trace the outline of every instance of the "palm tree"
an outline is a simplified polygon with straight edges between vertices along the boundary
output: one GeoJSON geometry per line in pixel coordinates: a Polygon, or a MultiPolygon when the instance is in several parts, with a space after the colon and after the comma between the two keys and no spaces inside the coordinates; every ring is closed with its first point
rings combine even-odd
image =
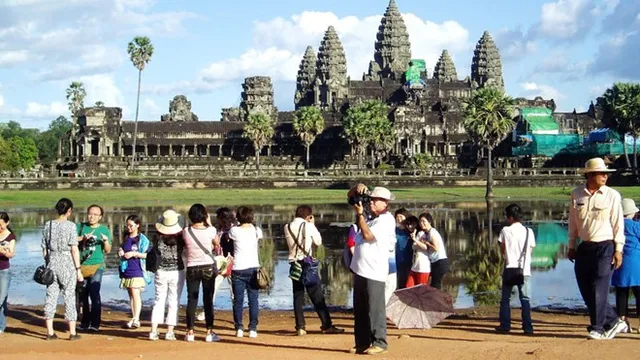
{"type": "Polygon", "coordinates": [[[96,101],[94,105],[96,107],[97,107],[101,108],[105,106],[104,102],[100,101],[96,101]]]}
{"type": "Polygon", "coordinates": [[[274,127],[275,123],[274,119],[268,115],[262,112],[252,112],[247,119],[247,123],[244,127],[242,135],[252,141],[254,147],[256,160],[256,169],[260,170],[260,155],[261,149],[271,141],[275,131],[274,127]]]}
{"type": "Polygon", "coordinates": [[[152,44],[149,38],[145,36],[134,38],[128,45],[127,51],[133,64],[138,70],[138,76],[137,99],[135,116],[135,120],[133,141],[131,169],[133,169],[135,161],[137,132],[140,96],[141,80],[141,74],[145,67],[151,59],[154,49],[152,44]]]}
{"type": "Polygon", "coordinates": [[[464,120],[463,124],[466,131],[472,140],[477,146],[487,150],[487,173],[486,198],[493,198],[493,181],[491,164],[492,160],[492,150],[505,139],[513,129],[515,124],[512,119],[515,105],[514,99],[507,95],[500,89],[493,87],[484,87],[473,92],[471,98],[467,99],[463,104],[464,112],[464,120]]]}
{"type": "Polygon", "coordinates": [[[370,126],[371,132],[369,138],[369,144],[371,152],[371,169],[375,168],[376,159],[382,159],[387,152],[392,149],[395,142],[395,136],[393,128],[393,123],[386,117],[378,117],[372,121],[371,128],[370,126]]]}
{"type": "Polygon", "coordinates": [[[293,122],[293,129],[295,133],[305,145],[306,149],[306,167],[310,168],[310,156],[309,154],[310,146],[318,135],[323,131],[325,126],[323,117],[319,109],[314,106],[308,106],[306,107],[302,107],[294,113],[293,122]]]}
{"type": "MultiPolygon", "coordinates": [[[[342,120],[344,133],[352,146],[356,148],[358,154],[359,168],[362,168],[362,157],[366,150],[367,146],[384,136],[383,134],[389,126],[385,123],[389,122],[388,117],[388,106],[383,102],[376,100],[368,100],[347,110],[347,114],[342,120]]],[[[372,161],[372,168],[376,163],[372,161]]]]}
{"type": "Polygon", "coordinates": [[[73,81],[66,90],[66,98],[68,101],[68,106],[72,116],[73,122],[73,127],[77,126],[79,112],[84,108],[84,100],[87,95],[82,82],[73,81]]]}
{"type": "Polygon", "coordinates": [[[631,167],[625,139],[626,134],[631,134],[634,139],[634,161],[633,166],[634,172],[637,176],[637,154],[636,139],[640,134],[640,84],[628,83],[615,83],[612,87],[607,89],[601,97],[597,101],[603,112],[602,121],[604,125],[613,130],[620,136],[623,146],[627,168],[631,167]]]}

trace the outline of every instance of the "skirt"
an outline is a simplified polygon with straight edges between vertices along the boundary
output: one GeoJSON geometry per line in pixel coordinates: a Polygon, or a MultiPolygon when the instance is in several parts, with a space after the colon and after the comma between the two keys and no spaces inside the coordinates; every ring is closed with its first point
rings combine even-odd
{"type": "Polygon", "coordinates": [[[120,286],[121,289],[138,288],[143,288],[146,286],[146,282],[144,278],[142,277],[135,277],[133,278],[125,278],[121,279],[120,286]]]}

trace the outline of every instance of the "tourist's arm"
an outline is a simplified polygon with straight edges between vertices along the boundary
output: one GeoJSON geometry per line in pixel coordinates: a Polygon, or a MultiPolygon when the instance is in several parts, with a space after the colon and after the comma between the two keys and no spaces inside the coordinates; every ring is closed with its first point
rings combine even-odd
{"type": "Polygon", "coordinates": [[[77,244],[71,246],[71,251],[74,264],[77,274],[77,281],[80,282],[84,280],[83,277],[82,273],[80,269],[80,263],[79,250],[77,244]]]}
{"type": "Polygon", "coordinates": [[[15,239],[14,239],[10,241],[8,246],[6,247],[0,248],[0,254],[10,259],[14,257],[15,253],[15,239]]]}
{"type": "Polygon", "coordinates": [[[575,199],[574,199],[573,192],[570,198],[569,211],[569,219],[568,242],[568,252],[567,256],[569,260],[573,261],[575,257],[575,244],[578,237],[578,224],[576,220],[577,212],[574,206],[575,199]]]}
{"type": "Polygon", "coordinates": [[[504,233],[504,229],[502,229],[499,236],[498,240],[500,247],[501,254],[504,259],[506,252],[505,237],[504,233]]]}
{"type": "Polygon", "coordinates": [[[413,248],[416,249],[420,249],[424,251],[428,250],[428,246],[422,241],[422,234],[420,237],[416,237],[415,233],[416,232],[412,233],[410,237],[413,242],[413,248]]]}
{"type": "Polygon", "coordinates": [[[612,260],[612,264],[616,270],[622,265],[622,253],[625,242],[624,229],[624,218],[622,212],[621,197],[618,193],[614,198],[613,205],[611,209],[611,223],[613,231],[613,236],[615,244],[615,251],[614,256],[612,260]]]}
{"type": "Polygon", "coordinates": [[[111,239],[108,235],[102,234],[103,250],[104,253],[107,254],[111,252],[112,248],[111,239]]]}
{"type": "Polygon", "coordinates": [[[367,242],[375,242],[376,240],[369,226],[366,221],[365,216],[363,212],[363,207],[361,203],[359,203],[353,206],[356,208],[357,216],[357,223],[360,230],[362,234],[363,240],[367,242]]]}

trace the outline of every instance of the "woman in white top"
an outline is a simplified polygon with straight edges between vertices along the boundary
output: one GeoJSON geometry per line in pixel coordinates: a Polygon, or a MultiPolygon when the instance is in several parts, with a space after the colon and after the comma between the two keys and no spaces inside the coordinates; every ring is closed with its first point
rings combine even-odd
{"type": "Polygon", "coordinates": [[[258,304],[258,288],[255,281],[256,273],[260,266],[258,252],[258,242],[263,236],[261,229],[256,227],[252,224],[254,219],[254,213],[252,209],[248,207],[242,206],[236,210],[236,215],[239,225],[232,227],[229,231],[229,236],[233,242],[234,248],[234,260],[231,278],[234,297],[233,302],[233,311],[234,323],[237,337],[243,337],[243,306],[245,289],[248,297],[250,323],[249,324],[249,338],[257,338],[257,330],[259,309],[258,304]]]}
{"type": "Polygon", "coordinates": [[[428,285],[431,271],[431,262],[429,258],[429,252],[428,254],[429,247],[427,239],[428,237],[428,231],[423,226],[425,223],[424,214],[421,214],[419,218],[419,228],[411,233],[410,237],[413,242],[414,258],[413,263],[406,285],[407,288],[422,284],[428,285]]]}
{"type": "Polygon", "coordinates": [[[440,289],[442,285],[442,279],[449,271],[449,261],[447,257],[446,250],[443,239],[437,230],[432,227],[433,221],[433,216],[429,213],[424,213],[419,216],[419,221],[421,229],[424,231],[426,240],[425,244],[428,248],[427,252],[431,263],[431,274],[430,276],[431,286],[440,289]]]}

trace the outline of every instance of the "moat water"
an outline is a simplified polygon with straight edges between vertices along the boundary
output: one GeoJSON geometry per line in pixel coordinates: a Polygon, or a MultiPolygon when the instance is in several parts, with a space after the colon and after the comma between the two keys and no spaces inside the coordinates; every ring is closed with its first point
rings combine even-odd
{"type": "MultiPolygon", "coordinates": [[[[403,206],[416,215],[428,209],[434,216],[435,228],[443,235],[451,263],[451,271],[444,279],[444,290],[453,295],[455,308],[468,308],[480,305],[498,305],[500,294],[500,267],[497,237],[503,224],[503,209],[509,202],[496,202],[490,212],[484,202],[449,202],[439,203],[426,202],[421,203],[393,203],[393,210],[403,206]]],[[[529,201],[520,203],[526,214],[526,224],[535,231],[537,246],[533,252],[532,305],[538,307],[584,307],[576,283],[572,263],[566,259],[568,209],[565,202],[529,201]]],[[[324,249],[317,254],[321,261],[321,275],[328,304],[337,307],[352,307],[352,275],[342,264],[342,253],[349,225],[354,218],[351,208],[346,204],[313,205],[317,225],[323,237],[324,249]]],[[[44,287],[32,281],[33,270],[43,262],[40,248],[43,224],[55,215],[51,209],[7,209],[11,217],[11,224],[18,237],[15,257],[12,261],[13,276],[9,294],[9,304],[39,305],[44,303],[44,287]]],[[[291,282],[288,277],[287,246],[284,238],[283,227],[293,216],[295,205],[256,206],[256,223],[264,230],[265,238],[260,247],[260,261],[270,272],[274,280],[273,288],[260,294],[260,305],[263,309],[292,309],[291,282]]],[[[126,291],[119,289],[116,253],[125,219],[129,214],[138,214],[143,220],[142,232],[151,237],[155,234],[154,223],[165,207],[123,207],[106,209],[103,221],[114,233],[114,251],[107,256],[107,269],[103,278],[102,293],[103,303],[115,306],[129,306],[126,291]]],[[[231,302],[228,284],[225,280],[218,292],[215,305],[217,309],[231,309],[231,302]]],[[[152,305],[154,290],[152,284],[142,293],[146,305],[152,305]]],[[[85,212],[78,209],[71,220],[78,222],[84,220],[85,212]]],[[[186,215],[189,205],[173,208],[186,215]]],[[[186,291],[182,292],[181,303],[186,304],[186,291]]],[[[216,205],[212,205],[208,207],[213,214],[216,205]]],[[[517,296],[512,301],[517,305],[517,296]]]]}

